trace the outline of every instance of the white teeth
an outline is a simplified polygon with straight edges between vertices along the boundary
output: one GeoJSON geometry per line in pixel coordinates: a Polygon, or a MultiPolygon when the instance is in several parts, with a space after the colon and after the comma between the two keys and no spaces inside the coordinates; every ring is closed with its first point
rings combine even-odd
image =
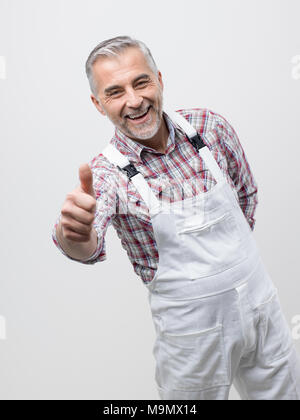
{"type": "Polygon", "coordinates": [[[143,113],[143,114],[132,116],[127,116],[131,119],[135,119],[145,115],[148,111],[148,110],[143,113]]]}
{"type": "Polygon", "coordinates": [[[134,119],[141,117],[141,116],[145,114],[141,114],[141,115],[136,116],[132,117],[134,116],[129,116],[129,118],[134,119]]]}

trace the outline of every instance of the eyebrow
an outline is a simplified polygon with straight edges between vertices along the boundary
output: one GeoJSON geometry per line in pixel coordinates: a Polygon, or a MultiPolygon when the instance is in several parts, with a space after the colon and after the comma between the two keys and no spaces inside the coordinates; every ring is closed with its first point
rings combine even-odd
{"type": "MultiPolygon", "coordinates": [[[[110,86],[104,90],[104,93],[107,94],[111,93],[114,90],[122,88],[122,86],[118,85],[114,85],[110,86]]],[[[150,80],[150,76],[149,75],[144,73],[138,76],[133,80],[133,84],[137,83],[140,79],[146,79],[150,80]]]]}

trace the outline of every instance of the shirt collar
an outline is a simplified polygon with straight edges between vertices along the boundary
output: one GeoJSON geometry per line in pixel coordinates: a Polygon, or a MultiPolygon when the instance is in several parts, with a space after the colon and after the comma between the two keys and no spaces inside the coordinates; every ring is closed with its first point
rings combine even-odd
{"type": "MultiPolygon", "coordinates": [[[[117,147],[117,149],[127,156],[130,159],[128,160],[137,162],[142,160],[141,157],[141,153],[144,151],[148,151],[154,153],[161,154],[154,149],[150,147],[145,146],[138,142],[134,141],[128,137],[117,128],[116,127],[114,136],[111,140],[110,143],[117,147]]],[[[175,125],[168,115],[163,111],[163,118],[164,116],[169,131],[169,135],[167,143],[166,154],[170,153],[175,147],[175,141],[177,133],[178,127],[179,126],[175,125]]]]}

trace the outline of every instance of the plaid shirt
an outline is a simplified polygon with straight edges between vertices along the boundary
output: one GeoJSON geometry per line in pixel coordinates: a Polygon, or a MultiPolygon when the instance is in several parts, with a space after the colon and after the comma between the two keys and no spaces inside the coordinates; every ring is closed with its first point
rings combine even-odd
{"type": "MultiPolygon", "coordinates": [[[[98,246],[94,254],[88,260],[76,260],[68,256],[62,249],[58,243],[55,230],[61,216],[56,220],[52,235],[54,243],[64,255],[73,260],[87,265],[106,260],[106,247],[105,236],[108,226],[112,223],[122,244],[128,255],[135,272],[146,283],[150,282],[153,278],[158,265],[158,252],[148,208],[133,184],[128,178],[125,172],[110,163],[101,153],[89,162],[93,175],[97,206],[94,223],[98,236],[98,246]]],[[[180,127],[175,123],[164,112],[164,117],[170,132],[165,155],[132,140],[116,129],[113,137],[110,142],[134,164],[144,177],[159,200],[166,201],[170,203],[181,200],[209,190],[216,182],[212,175],[180,127]],[[182,188],[183,182],[185,186],[184,193],[182,188]]],[[[238,137],[232,126],[220,115],[207,109],[198,108],[178,110],[198,132],[212,153],[233,190],[241,208],[252,230],[255,223],[254,215],[257,204],[257,186],[238,137]]]]}

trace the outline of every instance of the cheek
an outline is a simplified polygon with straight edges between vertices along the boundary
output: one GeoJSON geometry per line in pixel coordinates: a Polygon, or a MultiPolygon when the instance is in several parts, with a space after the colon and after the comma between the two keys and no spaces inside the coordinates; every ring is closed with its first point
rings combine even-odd
{"type": "Polygon", "coordinates": [[[108,101],[110,102],[105,105],[105,110],[107,114],[111,116],[111,118],[117,119],[116,118],[120,117],[122,107],[121,104],[118,103],[114,101],[108,101]]]}
{"type": "Polygon", "coordinates": [[[162,103],[162,94],[160,92],[156,92],[156,95],[154,101],[155,104],[157,109],[159,109],[161,107],[162,103]]]}
{"type": "Polygon", "coordinates": [[[155,97],[155,100],[158,101],[162,98],[162,91],[159,87],[155,87],[157,88],[153,91],[153,97],[155,97]]]}
{"type": "Polygon", "coordinates": [[[157,106],[160,103],[161,99],[161,93],[156,89],[151,89],[151,92],[150,90],[143,96],[147,99],[150,100],[153,104],[157,106]]]}

